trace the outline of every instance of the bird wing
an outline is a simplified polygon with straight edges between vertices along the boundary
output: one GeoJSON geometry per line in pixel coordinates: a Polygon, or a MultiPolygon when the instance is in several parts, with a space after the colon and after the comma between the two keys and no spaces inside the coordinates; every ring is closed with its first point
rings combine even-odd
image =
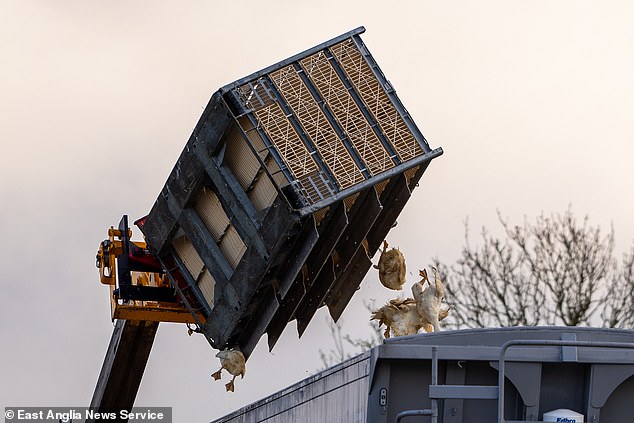
{"type": "Polygon", "coordinates": [[[406,307],[394,316],[394,322],[392,326],[392,329],[395,336],[403,336],[416,334],[423,324],[422,320],[416,311],[416,307],[413,303],[408,303],[407,307],[406,307]]]}

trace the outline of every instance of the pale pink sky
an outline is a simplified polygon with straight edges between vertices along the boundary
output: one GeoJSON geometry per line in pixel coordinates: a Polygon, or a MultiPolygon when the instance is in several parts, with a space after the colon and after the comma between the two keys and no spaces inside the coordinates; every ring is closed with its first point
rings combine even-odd
{"type": "MultiPolygon", "coordinates": [[[[634,4],[630,1],[418,1],[275,1],[263,2],[157,1],[69,1],[5,0],[0,3],[0,202],[0,282],[0,335],[2,339],[0,406],[33,405],[88,406],[111,332],[106,288],[99,284],[93,256],[109,225],[117,223],[123,212],[134,218],[147,214],[212,93],[225,84],[363,24],[367,31],[362,37],[432,147],[443,147],[445,154],[434,161],[388,239],[403,250],[413,273],[437,255],[448,262],[456,257],[463,242],[463,221],[468,215],[476,238],[480,225],[495,227],[497,208],[514,223],[543,212],[561,212],[568,208],[607,230],[614,223],[619,253],[634,241],[633,159],[634,155],[634,4]]],[[[331,348],[324,312],[320,312],[299,341],[292,323],[271,355],[264,338],[250,359],[246,379],[238,381],[233,395],[208,376],[217,368],[215,353],[201,337],[187,337],[185,327],[165,324],[160,328],[136,404],[174,407],[175,421],[206,422],[300,380],[321,366],[318,350],[331,348]]],[[[361,301],[372,297],[381,303],[391,297],[370,273],[344,315],[347,331],[360,335],[368,333],[367,316],[361,301]]]]}

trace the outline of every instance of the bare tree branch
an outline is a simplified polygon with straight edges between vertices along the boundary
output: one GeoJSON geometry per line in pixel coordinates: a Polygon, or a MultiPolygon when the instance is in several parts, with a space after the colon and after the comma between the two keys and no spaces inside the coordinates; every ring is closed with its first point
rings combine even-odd
{"type": "MultiPolygon", "coordinates": [[[[627,272],[616,277],[613,254],[614,244],[614,232],[612,228],[606,236],[602,234],[600,228],[591,226],[587,217],[579,223],[569,208],[565,213],[548,216],[541,215],[531,224],[526,218],[522,226],[512,225],[498,213],[498,217],[507,237],[503,240],[493,237],[483,227],[480,246],[472,247],[469,241],[468,224],[465,225],[465,245],[455,265],[449,266],[441,264],[437,258],[434,263],[444,271],[449,301],[454,307],[454,317],[458,327],[471,327],[558,324],[573,326],[589,324],[599,308],[606,317],[610,307],[617,307],[620,313],[612,317],[612,326],[623,320],[625,304],[632,304],[632,295],[619,297],[622,304],[616,304],[617,299],[601,294],[601,289],[617,284],[621,291],[633,288],[626,283],[627,272]],[[605,305],[609,299],[611,306],[605,305]]],[[[630,255],[623,260],[625,268],[628,260],[634,261],[630,255]]]]}
{"type": "Polygon", "coordinates": [[[615,263],[612,274],[612,278],[609,282],[608,288],[602,300],[601,309],[601,316],[604,327],[611,327],[630,328],[634,327],[634,244],[628,253],[624,254],[622,260],[622,267],[618,269],[615,263]]]}
{"type": "MultiPolygon", "coordinates": [[[[319,352],[320,356],[325,369],[346,359],[350,358],[355,354],[362,352],[382,343],[383,339],[381,330],[379,329],[378,325],[370,324],[372,331],[372,336],[368,338],[353,338],[350,334],[343,335],[342,332],[343,321],[341,319],[336,323],[329,319],[327,319],[331,334],[335,347],[326,352],[320,348],[319,352]],[[349,346],[355,349],[355,353],[346,352],[349,346]]],[[[375,307],[373,301],[364,301],[364,305],[370,314],[375,307]]]]}
{"type": "MultiPolygon", "coordinates": [[[[448,265],[435,258],[432,264],[437,268],[444,283],[447,303],[452,307],[451,315],[455,328],[468,327],[558,325],[572,326],[598,324],[608,327],[634,328],[634,244],[628,253],[624,254],[620,262],[614,258],[614,228],[604,234],[598,226],[591,225],[587,216],[578,221],[569,207],[563,214],[541,215],[531,222],[525,217],[522,225],[513,225],[498,212],[498,219],[504,231],[503,238],[494,237],[483,227],[477,247],[470,243],[468,221],[465,222],[465,242],[460,257],[454,264],[448,265]]],[[[366,339],[342,335],[340,326],[332,325],[331,332],[336,346],[328,355],[320,351],[325,365],[348,358],[344,350],[351,346],[361,350],[371,348],[383,340],[378,326],[372,338],[366,339]]],[[[366,302],[366,307],[370,312],[373,307],[366,302]]]]}

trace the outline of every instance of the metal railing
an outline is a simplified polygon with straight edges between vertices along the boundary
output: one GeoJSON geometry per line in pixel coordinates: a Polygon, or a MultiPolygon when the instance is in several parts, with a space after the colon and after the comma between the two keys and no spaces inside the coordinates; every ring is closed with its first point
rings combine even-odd
{"type": "MultiPolygon", "coordinates": [[[[623,349],[634,349],[634,343],[563,340],[509,340],[500,347],[498,362],[498,386],[446,385],[438,385],[438,346],[432,346],[432,367],[431,382],[429,386],[431,409],[416,409],[401,411],[396,415],[395,423],[399,422],[406,417],[421,416],[431,416],[431,423],[438,423],[438,399],[497,399],[497,423],[505,423],[504,414],[504,406],[505,394],[504,390],[506,354],[510,347],[523,346],[529,347],[540,346],[577,347],[623,349]]],[[[540,423],[535,421],[513,421],[513,423],[540,423]]]]}
{"type": "Polygon", "coordinates": [[[625,349],[634,349],[634,343],[607,342],[585,341],[561,340],[510,340],[503,344],[500,350],[498,365],[498,423],[504,423],[504,389],[506,352],[510,347],[519,346],[534,346],[587,347],[602,348],[625,349]]]}
{"type": "MultiPolygon", "coordinates": [[[[395,421],[397,423],[401,420],[406,417],[415,416],[431,416],[431,423],[437,423],[438,411],[437,398],[431,398],[431,409],[407,410],[403,411],[397,414],[395,421]]],[[[431,379],[432,385],[437,386],[438,384],[438,359],[437,355],[438,351],[438,346],[433,345],[432,348],[432,366],[431,379]]]]}

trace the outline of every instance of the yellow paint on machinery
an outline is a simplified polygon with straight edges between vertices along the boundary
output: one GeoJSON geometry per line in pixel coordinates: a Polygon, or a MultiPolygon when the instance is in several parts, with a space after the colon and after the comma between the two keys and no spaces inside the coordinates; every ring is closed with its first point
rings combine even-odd
{"type": "MultiPolygon", "coordinates": [[[[116,256],[123,253],[122,242],[116,238],[122,235],[120,230],[110,227],[108,231],[108,239],[101,243],[97,255],[97,266],[99,270],[101,284],[109,285],[111,312],[111,319],[163,322],[188,323],[195,324],[196,320],[186,307],[179,303],[175,303],[152,301],[125,301],[117,297],[115,293],[117,278],[116,256]]],[[[159,273],[131,271],[133,285],[160,287],[169,287],[169,282],[166,277],[159,273]]],[[[136,246],[145,249],[147,243],[139,241],[132,241],[136,246]]],[[[197,316],[199,321],[204,323],[205,319],[199,312],[197,316]]],[[[132,236],[132,231],[128,230],[128,236],[132,236]]]]}

